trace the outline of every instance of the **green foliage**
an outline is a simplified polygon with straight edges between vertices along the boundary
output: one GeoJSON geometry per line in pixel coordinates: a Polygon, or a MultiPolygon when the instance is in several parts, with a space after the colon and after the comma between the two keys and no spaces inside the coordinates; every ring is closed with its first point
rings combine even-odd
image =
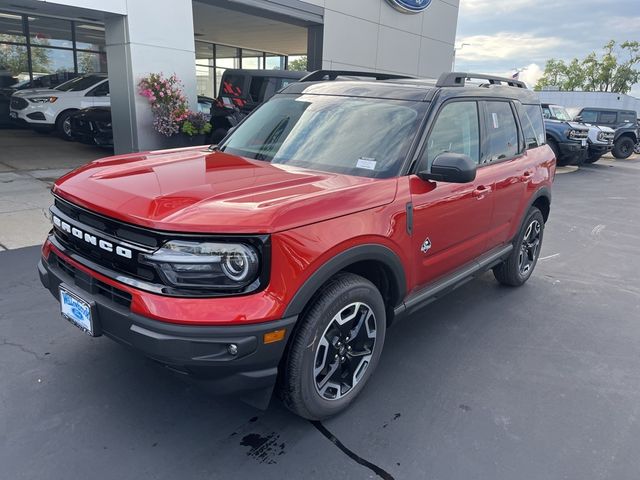
{"type": "Polygon", "coordinates": [[[603,48],[603,54],[599,57],[594,51],[581,60],[574,58],[568,64],[562,60],[551,59],[547,61],[543,75],[536,84],[534,89],[539,91],[546,87],[555,86],[564,91],[572,91],[576,90],[627,93],[631,90],[632,86],[640,81],[640,71],[636,67],[640,61],[640,41],[626,41],[618,45],[615,41],[611,40],[603,48]]]}
{"type": "MultiPolygon", "coordinates": [[[[5,69],[15,76],[22,74],[28,73],[28,66],[27,49],[26,45],[0,44],[0,69],[5,69]]],[[[40,73],[46,73],[50,72],[51,59],[48,57],[52,50],[37,48],[32,49],[32,60],[33,72],[40,73]]],[[[24,42],[24,37],[6,34],[0,34],[0,42],[24,42]]],[[[37,46],[46,46],[50,44],[47,40],[42,40],[32,39],[32,45],[37,46]]]]}
{"type": "Polygon", "coordinates": [[[186,120],[182,123],[181,132],[190,137],[198,135],[205,135],[211,132],[211,124],[207,122],[205,117],[202,113],[190,111],[186,120]]]}
{"type": "Polygon", "coordinates": [[[307,69],[307,58],[308,57],[304,56],[297,59],[293,60],[288,63],[288,70],[295,71],[306,71],[307,69]]]}

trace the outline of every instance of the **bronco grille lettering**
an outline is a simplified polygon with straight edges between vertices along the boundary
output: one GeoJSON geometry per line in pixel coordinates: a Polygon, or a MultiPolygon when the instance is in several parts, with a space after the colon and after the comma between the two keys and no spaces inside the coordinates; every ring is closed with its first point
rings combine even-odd
{"type": "Polygon", "coordinates": [[[81,229],[66,222],[55,215],[52,215],[53,225],[62,231],[70,234],[76,238],[83,241],[89,245],[96,246],[102,250],[110,253],[114,253],[119,256],[128,259],[133,259],[133,254],[132,250],[97,237],[82,230],[81,229]]]}

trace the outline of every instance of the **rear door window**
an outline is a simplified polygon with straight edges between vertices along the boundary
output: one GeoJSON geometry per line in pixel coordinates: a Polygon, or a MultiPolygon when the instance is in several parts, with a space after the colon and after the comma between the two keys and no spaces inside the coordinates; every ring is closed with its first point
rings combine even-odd
{"type": "Polygon", "coordinates": [[[601,111],[600,114],[599,119],[599,123],[606,124],[615,124],[617,121],[617,113],[615,112],[607,112],[601,111]]]}
{"type": "Polygon", "coordinates": [[[495,162],[515,157],[520,152],[519,143],[519,137],[517,124],[510,102],[503,102],[489,101],[484,103],[484,110],[487,152],[484,158],[484,162],[495,162]]]}

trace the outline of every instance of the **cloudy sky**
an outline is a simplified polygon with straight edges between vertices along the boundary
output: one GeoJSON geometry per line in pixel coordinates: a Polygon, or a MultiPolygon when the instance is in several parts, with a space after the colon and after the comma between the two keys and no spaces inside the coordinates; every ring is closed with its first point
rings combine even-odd
{"type": "MultiPolygon", "coordinates": [[[[456,56],[456,70],[489,73],[512,74],[517,69],[526,68],[519,77],[533,87],[544,69],[545,61],[550,58],[569,60],[575,57],[582,58],[592,51],[600,52],[602,46],[611,39],[621,42],[627,40],[640,40],[640,0],[460,0],[460,8],[456,44],[458,48],[456,56]],[[460,48],[463,43],[471,44],[460,48]]],[[[631,93],[640,97],[640,85],[636,85],[631,93]]]]}

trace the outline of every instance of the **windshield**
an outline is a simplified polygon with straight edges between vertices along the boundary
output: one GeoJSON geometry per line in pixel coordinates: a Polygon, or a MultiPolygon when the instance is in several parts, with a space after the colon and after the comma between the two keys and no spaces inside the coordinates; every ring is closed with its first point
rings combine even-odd
{"type": "Polygon", "coordinates": [[[556,106],[550,106],[551,112],[552,112],[552,116],[558,119],[559,120],[566,121],[570,121],[573,119],[572,118],[564,107],[556,106]]]}
{"type": "Polygon", "coordinates": [[[219,148],[223,151],[253,159],[319,170],[361,176],[383,178],[397,175],[417,130],[427,104],[422,102],[312,95],[291,96],[281,95],[274,98],[259,108],[239,126],[219,148]]]}
{"type": "Polygon", "coordinates": [[[83,91],[93,86],[99,82],[105,79],[107,77],[95,75],[87,75],[89,76],[78,77],[63,83],[54,88],[56,90],[63,91],[67,91],[74,92],[83,91]]]}

